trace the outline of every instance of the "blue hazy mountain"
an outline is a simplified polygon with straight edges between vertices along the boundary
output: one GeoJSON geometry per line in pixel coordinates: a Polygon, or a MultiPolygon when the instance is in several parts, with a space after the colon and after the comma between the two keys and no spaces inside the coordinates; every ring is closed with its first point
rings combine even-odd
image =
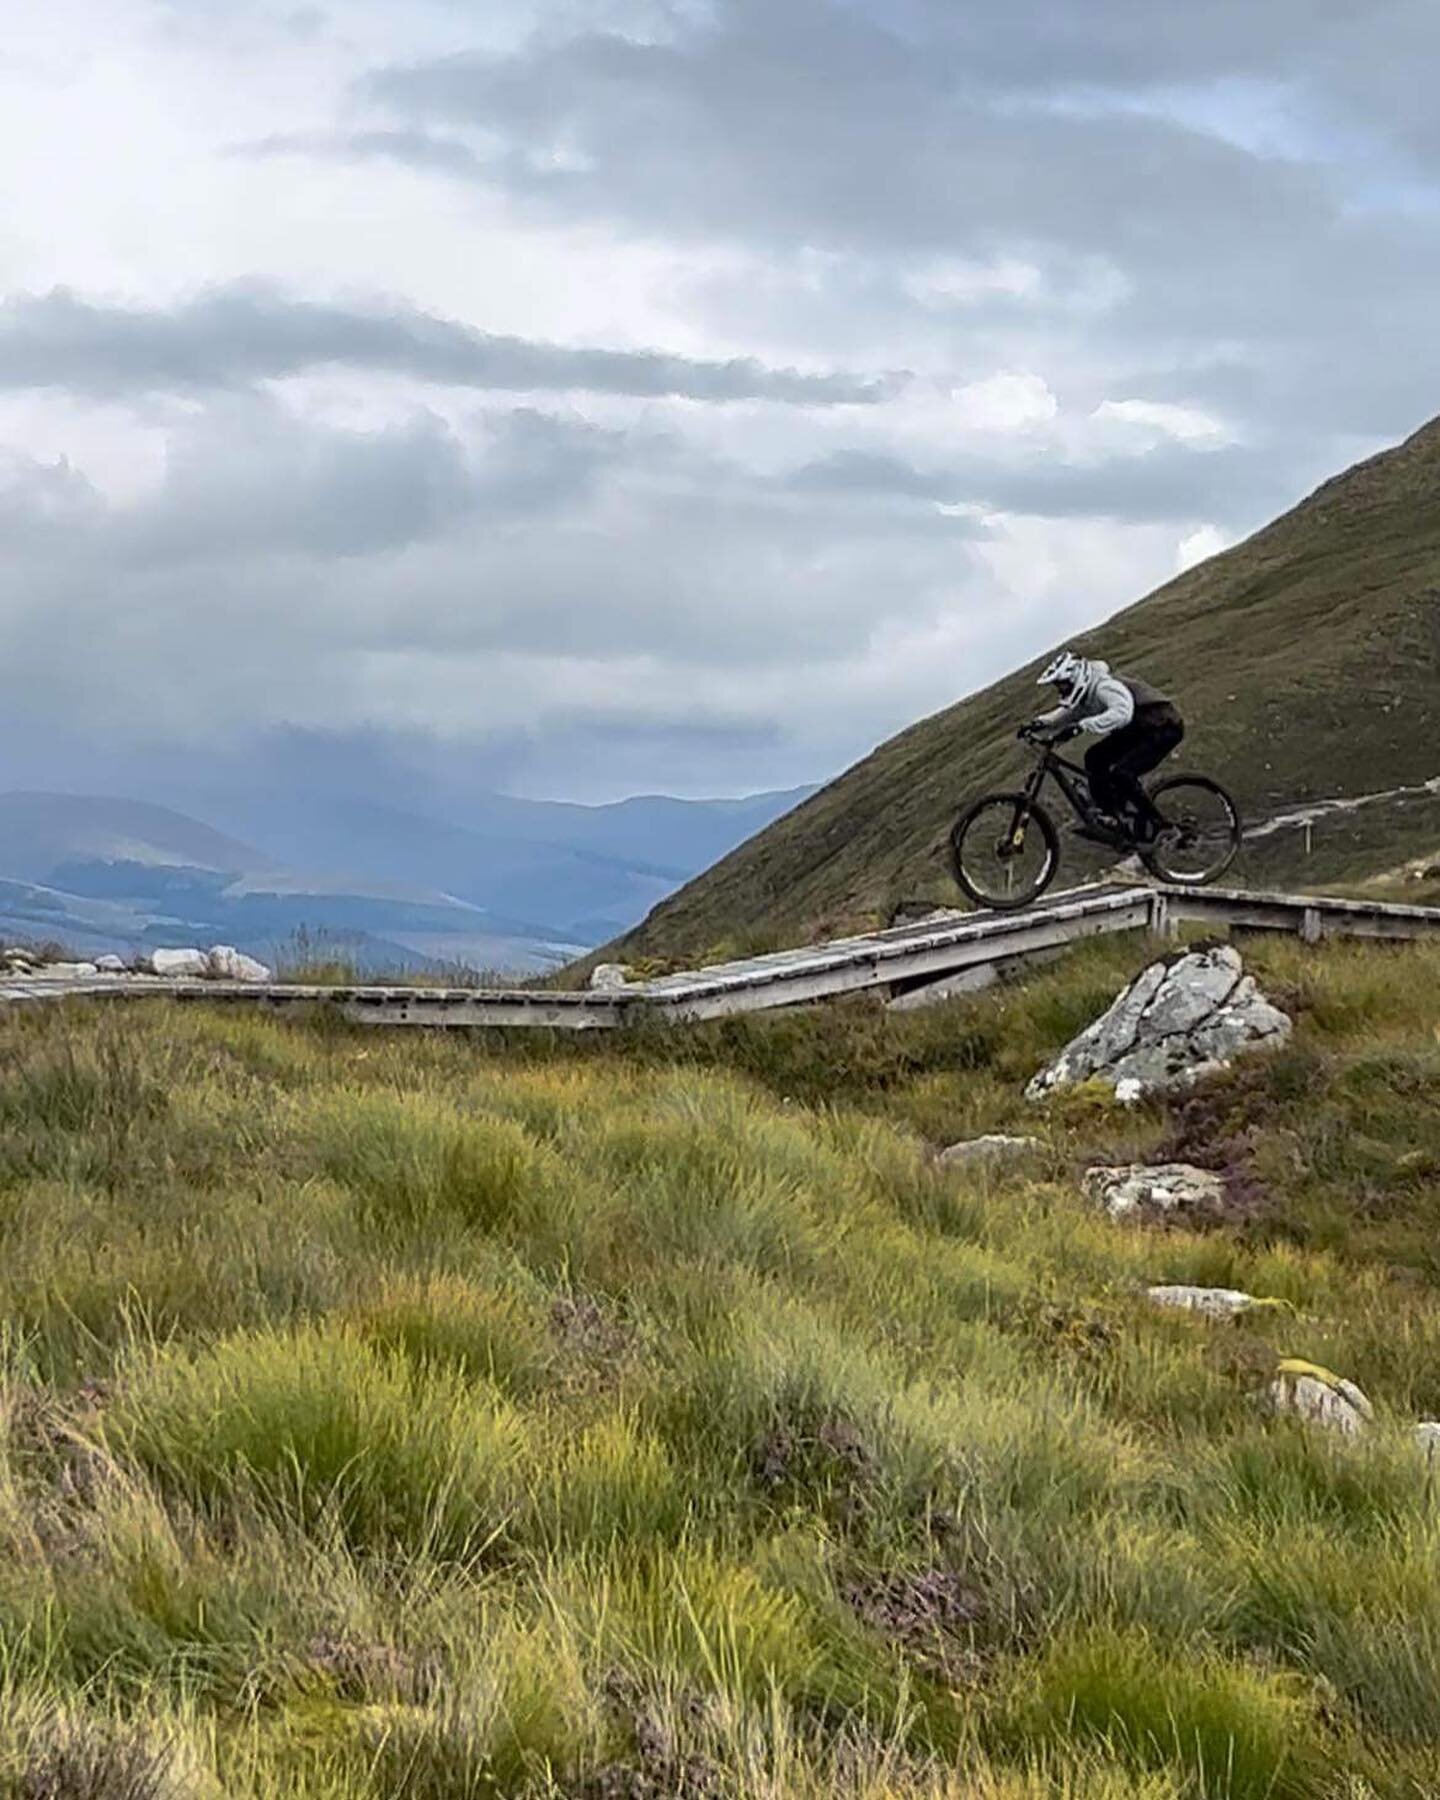
{"type": "Polygon", "coordinates": [[[169,807],[131,799],[33,792],[0,795],[0,937],[49,937],[94,951],[159,943],[228,941],[271,959],[300,933],[327,941],[365,967],[446,962],[521,970],[553,966],[636,922],[665,895],[798,801],[800,793],[698,803],[651,796],[600,808],[481,795],[461,825],[384,801],[332,794],[307,798],[243,792],[216,797],[226,830],[169,807]]]}

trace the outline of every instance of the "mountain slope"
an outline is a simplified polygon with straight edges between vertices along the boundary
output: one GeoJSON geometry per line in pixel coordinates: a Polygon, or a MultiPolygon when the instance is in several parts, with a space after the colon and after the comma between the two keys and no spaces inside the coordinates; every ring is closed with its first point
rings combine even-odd
{"type": "Polygon", "coordinates": [[[0,794],[0,936],[52,938],[91,952],[159,943],[228,940],[269,959],[300,929],[342,942],[344,953],[360,965],[387,967],[432,957],[540,969],[560,961],[575,946],[521,922],[506,920],[433,887],[292,869],[255,847],[168,807],[124,799],[38,793],[0,794]]]}
{"type": "Polygon", "coordinates": [[[0,866],[5,874],[45,879],[67,864],[122,863],[155,867],[180,866],[217,873],[269,867],[273,860],[250,845],[169,807],[128,799],[42,792],[0,793],[0,866]]]}
{"type": "MultiPolygon", "coordinates": [[[[1440,769],[1440,421],[1434,421],[1401,445],[1343,473],[1249,540],[1186,573],[1078,640],[1084,648],[1157,683],[1176,697],[1190,725],[1174,763],[1211,773],[1234,789],[1248,820],[1262,819],[1321,796],[1354,795],[1425,783],[1440,769]]],[[[625,944],[629,950],[675,955],[748,933],[798,934],[871,915],[904,896],[955,897],[944,870],[944,840],[960,802],[989,788],[1013,786],[1029,761],[1012,732],[1043,703],[1034,686],[1042,659],[902,733],[658,907],[625,944]]],[[[1440,797],[1434,794],[1327,817],[1311,832],[1276,832],[1244,853],[1240,876],[1325,879],[1388,867],[1440,845],[1440,797]]],[[[1067,872],[1086,873],[1086,860],[1067,842],[1067,872]]]]}
{"type": "Polygon", "coordinates": [[[173,807],[126,799],[34,792],[0,794],[0,937],[47,937],[98,952],[149,943],[224,939],[271,960],[300,929],[334,943],[337,954],[373,970],[429,960],[519,971],[547,969],[631,925],[679,883],[791,805],[800,794],[764,794],[737,801],[684,801],[647,796],[603,808],[479,795],[460,825],[364,797],[255,789],[233,798],[224,811],[228,835],[173,807]]]}

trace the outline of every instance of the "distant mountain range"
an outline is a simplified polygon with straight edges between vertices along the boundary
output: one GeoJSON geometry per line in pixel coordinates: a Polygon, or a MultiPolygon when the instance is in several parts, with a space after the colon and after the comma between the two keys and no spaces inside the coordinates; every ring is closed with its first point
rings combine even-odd
{"type": "Polygon", "coordinates": [[[483,795],[462,824],[363,799],[242,794],[225,797],[225,831],[168,807],[130,799],[32,792],[0,794],[0,938],[50,938],[90,952],[158,944],[227,941],[271,961],[295,954],[296,935],[368,968],[457,964],[522,972],[557,965],[633,924],[677,886],[800,801],[808,789],[736,800],[686,801],[657,796],[592,807],[483,795]]]}

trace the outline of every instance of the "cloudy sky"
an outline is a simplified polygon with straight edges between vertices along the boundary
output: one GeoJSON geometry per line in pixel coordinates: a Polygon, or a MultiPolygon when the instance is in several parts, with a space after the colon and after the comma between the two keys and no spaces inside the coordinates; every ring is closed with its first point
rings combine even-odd
{"type": "Polygon", "coordinates": [[[1440,413],[1440,115],[1432,95],[1440,32],[1435,0],[1086,0],[320,0],[52,0],[9,17],[0,53],[0,758],[0,783],[106,790],[212,763],[278,780],[301,765],[594,800],[636,791],[739,792],[825,777],[888,735],[1248,531],[1334,470],[1440,413]]]}

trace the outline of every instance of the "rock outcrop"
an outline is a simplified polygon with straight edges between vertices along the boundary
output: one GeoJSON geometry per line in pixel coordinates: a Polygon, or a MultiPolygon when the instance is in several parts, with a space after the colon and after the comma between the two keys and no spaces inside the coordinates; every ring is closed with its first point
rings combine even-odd
{"type": "Polygon", "coordinates": [[[1152,1165],[1095,1166],[1086,1171],[1082,1184],[1087,1197],[1100,1204],[1115,1219],[1153,1220],[1177,1213],[1217,1213],[1222,1210],[1226,1195],[1221,1175],[1183,1162],[1152,1165]]]}
{"type": "Polygon", "coordinates": [[[264,964],[231,946],[217,945],[210,950],[207,957],[207,973],[214,978],[233,982],[266,983],[273,979],[272,971],[264,964]]]}
{"type": "Polygon", "coordinates": [[[1269,1403],[1276,1411],[1325,1426],[1347,1436],[1359,1436],[1368,1428],[1374,1417],[1372,1403],[1355,1384],[1325,1368],[1299,1359],[1286,1359],[1279,1364],[1268,1390],[1269,1403]]]}
{"type": "Polygon", "coordinates": [[[1148,1288],[1145,1295],[1151,1303],[1162,1308],[1189,1311],[1217,1320],[1232,1319],[1264,1303],[1249,1294],[1239,1290],[1182,1285],[1159,1285],[1148,1288]]]}
{"type": "Polygon", "coordinates": [[[160,947],[137,959],[137,967],[143,971],[168,979],[191,977],[197,978],[209,975],[209,965],[206,953],[194,947],[178,948],[160,947]]]}
{"type": "Polygon", "coordinates": [[[158,948],[137,958],[135,966],[138,971],[169,979],[214,979],[234,982],[263,983],[273,980],[272,971],[257,960],[228,945],[216,945],[207,952],[196,947],[158,948]]]}
{"type": "Polygon", "coordinates": [[[1131,1102],[1151,1092],[1182,1087],[1226,1067],[1242,1052],[1281,1044],[1289,1035],[1292,1021],[1260,992],[1253,978],[1245,973],[1239,954],[1230,946],[1216,946],[1150,964],[1108,1009],[1028,1084],[1027,1097],[1036,1101],[1073,1084],[1098,1078],[1112,1085],[1119,1099],[1131,1102]]]}
{"type": "Polygon", "coordinates": [[[590,975],[589,985],[592,990],[601,991],[617,991],[629,985],[629,971],[625,965],[607,963],[597,965],[590,975]]]}
{"type": "Polygon", "coordinates": [[[952,1144],[938,1153],[936,1160],[941,1166],[952,1168],[988,1169],[1029,1159],[1043,1153],[1046,1147],[1043,1140],[1034,1136],[999,1134],[986,1135],[952,1144]]]}

